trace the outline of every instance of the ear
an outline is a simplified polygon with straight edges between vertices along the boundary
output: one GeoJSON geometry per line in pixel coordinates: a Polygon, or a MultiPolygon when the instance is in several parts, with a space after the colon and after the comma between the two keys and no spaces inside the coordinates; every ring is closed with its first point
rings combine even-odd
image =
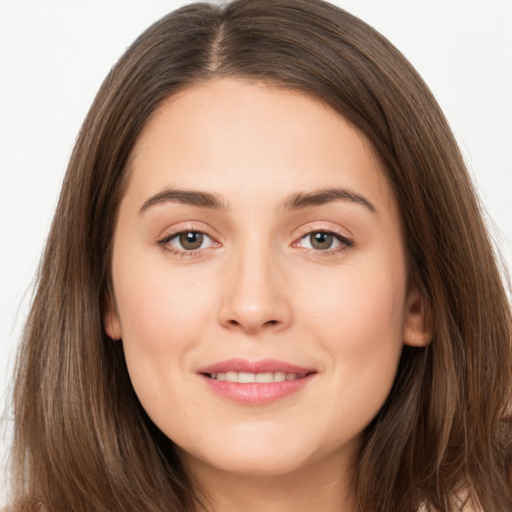
{"type": "Polygon", "coordinates": [[[110,294],[108,293],[105,301],[104,318],[103,316],[104,329],[107,334],[110,338],[114,340],[118,340],[122,338],[121,326],[119,316],[115,305],[115,301],[112,299],[110,294]]]}
{"type": "Polygon", "coordinates": [[[415,347],[423,347],[429,344],[432,338],[432,319],[425,299],[416,288],[411,286],[407,295],[404,314],[403,339],[403,344],[415,347]]]}

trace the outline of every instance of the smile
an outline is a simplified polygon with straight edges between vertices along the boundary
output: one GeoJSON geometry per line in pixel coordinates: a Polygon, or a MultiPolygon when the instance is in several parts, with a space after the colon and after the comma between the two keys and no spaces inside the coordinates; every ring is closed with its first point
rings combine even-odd
{"type": "Polygon", "coordinates": [[[295,380],[299,378],[303,378],[305,374],[278,372],[252,373],[244,372],[227,371],[229,372],[222,372],[210,374],[210,378],[216,380],[220,381],[244,383],[267,383],[288,381],[295,380]]]}
{"type": "Polygon", "coordinates": [[[317,373],[315,369],[310,369],[276,360],[264,360],[256,362],[251,362],[241,359],[234,359],[220,362],[201,369],[197,373],[201,376],[208,387],[216,395],[224,399],[244,405],[263,405],[298,392],[311,382],[317,373]]]}

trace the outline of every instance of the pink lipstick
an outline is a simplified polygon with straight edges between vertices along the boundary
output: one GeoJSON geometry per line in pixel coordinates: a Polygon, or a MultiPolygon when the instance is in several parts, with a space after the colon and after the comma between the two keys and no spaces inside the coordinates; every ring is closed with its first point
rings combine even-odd
{"type": "Polygon", "coordinates": [[[249,405],[262,405],[299,391],[312,380],[313,376],[317,373],[316,370],[295,365],[282,361],[269,359],[252,362],[242,359],[232,359],[224,361],[199,369],[197,373],[202,376],[208,386],[216,393],[233,401],[249,405]]]}

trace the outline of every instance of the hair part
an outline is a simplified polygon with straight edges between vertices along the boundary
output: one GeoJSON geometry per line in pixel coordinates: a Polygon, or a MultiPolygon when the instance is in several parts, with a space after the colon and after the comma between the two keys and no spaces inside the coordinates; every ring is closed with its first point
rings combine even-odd
{"type": "Polygon", "coordinates": [[[454,511],[462,492],[485,510],[510,510],[512,506],[510,479],[512,432],[509,409],[512,384],[511,313],[496,260],[464,162],[443,114],[426,85],[405,58],[379,33],[355,17],[321,0],[236,0],[220,7],[204,3],[182,7],[153,25],[135,41],[106,78],[83,125],[74,148],[38,275],[37,291],[26,326],[18,362],[15,389],[14,487],[16,500],[32,511],[38,499],[48,511],[195,511],[201,508],[201,498],[194,490],[170,442],[146,416],[130,384],[121,344],[109,339],[102,328],[105,305],[111,295],[111,246],[119,207],[129,176],[129,159],[138,135],[162,102],[186,87],[222,77],[233,77],[299,91],[323,101],[357,127],[365,135],[381,161],[399,207],[411,279],[420,292],[434,332],[431,344],[424,348],[404,347],[394,387],[383,409],[365,430],[363,445],[355,475],[358,512],[390,510],[413,512],[421,506],[430,511],[454,511]]]}

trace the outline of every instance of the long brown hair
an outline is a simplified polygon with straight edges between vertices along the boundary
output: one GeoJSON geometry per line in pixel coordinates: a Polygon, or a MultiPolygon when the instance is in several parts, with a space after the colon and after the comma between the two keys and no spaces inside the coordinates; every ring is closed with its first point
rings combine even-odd
{"type": "Polygon", "coordinates": [[[103,328],[104,302],[109,294],[111,245],[118,207],[126,183],[126,165],[138,135],[152,114],[166,98],[189,85],[223,76],[262,81],[319,98],[357,126],[367,137],[384,166],[400,210],[411,278],[421,291],[433,331],[433,342],[425,348],[404,347],[394,387],[382,410],[365,431],[355,478],[358,512],[435,510],[446,512],[461,509],[465,497],[492,512],[512,511],[512,492],[509,478],[511,446],[510,405],[512,382],[511,313],[494,254],[465,165],[446,120],[426,85],[398,50],[372,28],[346,12],[320,0],[235,0],[222,7],[197,3],[177,10],[150,27],[126,52],[103,83],[81,130],[69,165],[38,277],[37,291],[26,327],[18,362],[15,390],[15,434],[13,462],[15,501],[30,511],[42,503],[47,511],[198,511],[200,502],[170,442],[145,415],[129,382],[121,344],[108,339],[103,328]]]}

